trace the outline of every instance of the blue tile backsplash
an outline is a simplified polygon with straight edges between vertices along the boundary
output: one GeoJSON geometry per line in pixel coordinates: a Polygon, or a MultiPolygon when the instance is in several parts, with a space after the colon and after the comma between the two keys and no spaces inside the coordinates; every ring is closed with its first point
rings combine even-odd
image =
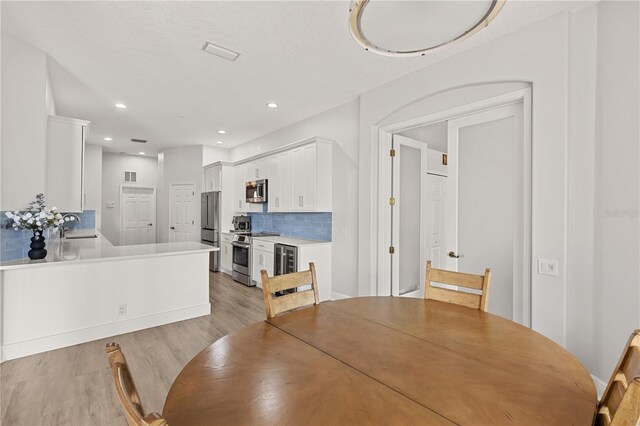
{"type": "MultiPolygon", "coordinates": [[[[16,231],[10,228],[5,228],[10,221],[2,210],[0,222],[0,262],[26,258],[29,250],[30,239],[33,235],[33,231],[16,231]]],[[[80,218],[80,222],[73,221],[65,224],[70,229],[95,229],[95,210],[86,210],[78,215],[80,218]]],[[[53,231],[49,230],[45,232],[45,237],[48,245],[51,240],[58,237],[58,231],[53,231]]]]}
{"type": "Polygon", "coordinates": [[[332,241],[332,213],[247,213],[251,218],[251,228],[253,232],[276,232],[283,236],[293,237],[325,241],[332,241]]]}

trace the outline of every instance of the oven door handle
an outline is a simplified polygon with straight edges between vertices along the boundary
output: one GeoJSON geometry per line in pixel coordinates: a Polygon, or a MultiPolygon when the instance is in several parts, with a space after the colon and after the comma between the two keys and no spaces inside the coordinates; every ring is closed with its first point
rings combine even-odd
{"type": "Polygon", "coordinates": [[[250,248],[250,244],[246,243],[232,242],[232,246],[236,247],[245,248],[250,248]]]}

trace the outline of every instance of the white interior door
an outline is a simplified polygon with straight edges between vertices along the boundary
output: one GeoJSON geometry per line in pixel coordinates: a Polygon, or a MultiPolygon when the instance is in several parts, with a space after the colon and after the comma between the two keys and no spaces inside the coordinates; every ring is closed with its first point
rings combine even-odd
{"type": "Polygon", "coordinates": [[[195,230],[195,184],[170,184],[170,221],[169,242],[193,241],[197,241],[195,230]]]}
{"type": "Polygon", "coordinates": [[[445,269],[446,253],[444,253],[445,237],[445,223],[444,210],[446,183],[447,176],[431,174],[427,174],[427,184],[428,188],[427,193],[427,260],[432,260],[432,267],[440,269],[445,269]]]}
{"type": "Polygon", "coordinates": [[[425,275],[426,261],[426,228],[427,212],[426,208],[427,194],[427,144],[399,135],[393,135],[392,142],[392,149],[396,151],[392,161],[392,196],[391,215],[392,227],[391,244],[394,248],[394,253],[391,257],[391,284],[392,295],[398,296],[421,297],[425,275]]]}
{"type": "Polygon", "coordinates": [[[525,180],[523,122],[523,104],[519,103],[482,112],[448,121],[448,176],[447,180],[445,265],[446,269],[472,273],[483,273],[486,267],[493,269],[488,311],[510,319],[514,319],[514,300],[523,287],[523,261],[524,227],[523,221],[527,190],[523,190],[525,180]]]}
{"type": "Polygon", "coordinates": [[[156,242],[156,233],[155,229],[156,215],[156,201],[155,188],[143,187],[127,187],[123,186],[121,189],[121,206],[122,212],[121,216],[120,237],[120,245],[150,244],[156,242]]]}

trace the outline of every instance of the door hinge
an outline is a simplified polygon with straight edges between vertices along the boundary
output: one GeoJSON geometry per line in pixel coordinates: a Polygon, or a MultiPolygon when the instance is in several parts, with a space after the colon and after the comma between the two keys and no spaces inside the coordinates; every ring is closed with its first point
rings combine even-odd
{"type": "Polygon", "coordinates": [[[192,190],[192,195],[195,196],[195,192],[193,191],[192,190]]]}
{"type": "Polygon", "coordinates": [[[390,152],[390,157],[395,157],[396,153],[395,149],[391,149],[390,152]]]}
{"type": "Polygon", "coordinates": [[[389,204],[392,206],[395,205],[395,198],[391,197],[389,200],[389,204]]]}
{"type": "Polygon", "coordinates": [[[194,224],[194,220],[192,220],[192,224],[194,224]]]}
{"type": "Polygon", "coordinates": [[[394,246],[390,246],[389,248],[389,252],[390,254],[394,254],[395,252],[395,248],[394,246]]]}

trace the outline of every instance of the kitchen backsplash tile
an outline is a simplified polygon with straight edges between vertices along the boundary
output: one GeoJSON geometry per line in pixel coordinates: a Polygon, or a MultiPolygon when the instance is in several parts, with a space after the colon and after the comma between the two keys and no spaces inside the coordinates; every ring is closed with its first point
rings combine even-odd
{"type": "Polygon", "coordinates": [[[247,213],[251,218],[251,229],[255,232],[276,232],[283,236],[293,237],[325,241],[332,241],[332,213],[247,213]]]}
{"type": "MultiPolygon", "coordinates": [[[[26,258],[29,250],[30,239],[33,235],[33,231],[16,231],[11,228],[7,229],[7,225],[10,221],[2,210],[0,222],[0,262],[26,258]]],[[[66,223],[70,230],[77,229],[95,229],[95,210],[86,210],[78,214],[80,222],[75,221],[66,223]]],[[[53,240],[59,237],[58,231],[50,231],[45,231],[45,237],[48,245],[53,240]]]]}

